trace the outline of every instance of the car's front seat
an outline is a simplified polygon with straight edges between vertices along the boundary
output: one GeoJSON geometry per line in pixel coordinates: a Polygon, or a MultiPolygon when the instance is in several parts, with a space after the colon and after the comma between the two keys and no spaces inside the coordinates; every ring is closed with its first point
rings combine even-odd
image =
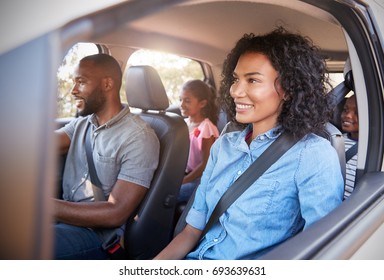
{"type": "Polygon", "coordinates": [[[136,217],[127,224],[124,239],[124,244],[126,256],[131,259],[151,259],[169,243],[173,236],[175,205],[184,174],[189,151],[189,142],[188,129],[183,118],[175,113],[165,112],[169,104],[168,98],[161,80],[155,69],[150,66],[131,66],[125,74],[125,86],[127,98],[130,107],[141,109],[139,113],[140,117],[154,129],[160,141],[160,153],[159,164],[154,176],[148,193],[139,207],[136,217]]]}

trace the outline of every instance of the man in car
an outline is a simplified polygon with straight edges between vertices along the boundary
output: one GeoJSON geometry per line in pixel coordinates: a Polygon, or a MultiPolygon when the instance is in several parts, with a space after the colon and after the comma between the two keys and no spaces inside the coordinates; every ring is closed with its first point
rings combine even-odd
{"type": "Polygon", "coordinates": [[[67,155],[64,169],[62,189],[63,198],[54,200],[55,236],[55,259],[102,259],[109,258],[109,253],[101,246],[106,243],[107,233],[120,232],[127,220],[142,200],[146,193],[158,164],[159,150],[159,142],[153,130],[139,117],[131,113],[128,106],[121,103],[119,93],[122,80],[122,71],[117,61],[111,56],[104,54],[96,54],[82,59],[76,68],[74,74],[74,85],[72,92],[80,116],[62,128],[56,131],[59,141],[60,152],[67,155]],[[89,163],[86,156],[86,133],[90,133],[90,143],[95,170],[100,182],[102,191],[101,199],[95,195],[90,178],[89,163]]]}

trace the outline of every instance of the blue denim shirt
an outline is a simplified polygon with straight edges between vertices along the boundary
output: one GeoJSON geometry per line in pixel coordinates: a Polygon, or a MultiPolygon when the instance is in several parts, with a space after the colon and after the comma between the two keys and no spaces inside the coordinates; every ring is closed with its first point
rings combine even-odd
{"type": "MultiPolygon", "coordinates": [[[[212,227],[193,252],[187,255],[186,259],[254,259],[260,256],[275,246],[306,228],[334,209],[342,202],[344,187],[343,179],[337,155],[334,149],[327,140],[311,133],[297,143],[276,162],[235,201],[220,218],[218,223],[212,227]]],[[[261,154],[278,136],[275,128],[255,138],[248,147],[245,138],[252,127],[248,126],[245,130],[225,134],[217,139],[211,149],[211,154],[197,191],[194,203],[187,216],[187,223],[196,228],[202,230],[207,222],[216,204],[226,190],[261,154]]]]}

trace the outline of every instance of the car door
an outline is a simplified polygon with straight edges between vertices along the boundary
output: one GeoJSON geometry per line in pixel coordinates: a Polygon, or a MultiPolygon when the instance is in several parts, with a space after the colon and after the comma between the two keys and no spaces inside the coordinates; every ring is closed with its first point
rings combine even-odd
{"type": "Polygon", "coordinates": [[[312,1],[305,1],[325,10],[334,16],[342,25],[346,34],[354,78],[358,103],[360,131],[358,153],[358,162],[355,191],[339,208],[307,230],[301,233],[264,256],[263,259],[384,259],[384,252],[379,244],[384,240],[384,176],[383,167],[384,137],[383,75],[384,71],[383,56],[383,7],[376,1],[355,2],[349,6],[346,2],[323,1],[319,3],[312,1]]]}

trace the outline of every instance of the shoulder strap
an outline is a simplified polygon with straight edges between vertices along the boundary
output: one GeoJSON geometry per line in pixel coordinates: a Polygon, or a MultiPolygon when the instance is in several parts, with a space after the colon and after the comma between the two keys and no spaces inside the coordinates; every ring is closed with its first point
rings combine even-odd
{"type": "Polygon", "coordinates": [[[97,175],[97,173],[94,165],[93,156],[93,151],[91,143],[91,133],[92,133],[91,125],[88,121],[85,138],[85,147],[88,165],[90,176],[90,178],[92,185],[95,201],[104,201],[107,199],[106,198],[101,187],[102,185],[97,175]]]}
{"type": "MultiPolygon", "coordinates": [[[[123,227],[111,228],[106,228],[94,229],[95,232],[100,236],[103,241],[102,248],[109,253],[111,259],[125,259],[125,252],[120,244],[121,240],[121,236],[124,234],[125,224],[123,227]]],[[[94,196],[96,201],[105,201],[107,200],[102,189],[102,185],[99,179],[94,165],[93,156],[92,157],[93,151],[91,141],[91,136],[92,132],[91,125],[88,121],[85,137],[85,147],[88,165],[94,196]]]]}
{"type": "Polygon", "coordinates": [[[354,145],[349,148],[346,152],[346,162],[348,162],[353,156],[357,154],[358,147],[358,143],[356,142],[354,145]]]}
{"type": "Polygon", "coordinates": [[[203,238],[210,228],[217,222],[219,218],[234,201],[247,189],[277,160],[298,141],[293,138],[293,136],[287,133],[282,133],[260,156],[257,160],[254,161],[251,165],[228,189],[219,200],[202,233],[201,238],[203,238]]]}

